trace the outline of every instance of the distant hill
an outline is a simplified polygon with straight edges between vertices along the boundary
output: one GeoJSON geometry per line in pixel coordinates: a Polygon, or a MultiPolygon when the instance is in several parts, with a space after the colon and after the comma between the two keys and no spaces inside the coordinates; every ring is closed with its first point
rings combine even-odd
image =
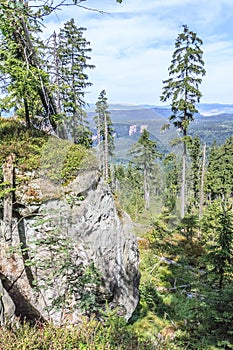
{"type": "MultiPolygon", "coordinates": [[[[156,141],[159,151],[165,153],[171,150],[170,144],[171,140],[180,136],[177,130],[171,126],[168,130],[161,132],[162,125],[167,124],[171,112],[169,107],[142,105],[137,106],[122,104],[110,104],[109,109],[116,134],[115,141],[115,157],[117,162],[125,162],[129,160],[128,152],[131,146],[139,139],[142,130],[145,126],[150,133],[152,139],[156,141]]],[[[198,109],[200,113],[195,116],[195,120],[190,124],[189,131],[189,135],[194,136],[199,135],[202,141],[210,145],[215,141],[219,144],[223,143],[228,138],[233,135],[233,104],[199,104],[198,109]]],[[[94,110],[94,106],[90,106],[92,107],[87,111],[92,129],[95,133],[95,127],[93,122],[94,110]]]]}
{"type": "Polygon", "coordinates": [[[215,103],[211,104],[199,104],[198,108],[201,115],[202,114],[204,116],[210,116],[222,114],[229,114],[233,115],[233,104],[220,104],[215,103]]]}

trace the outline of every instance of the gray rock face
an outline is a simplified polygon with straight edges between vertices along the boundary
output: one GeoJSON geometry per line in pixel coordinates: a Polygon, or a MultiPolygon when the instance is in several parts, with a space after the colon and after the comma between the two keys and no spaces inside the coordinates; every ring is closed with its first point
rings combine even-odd
{"type": "Polygon", "coordinates": [[[2,280],[0,278],[0,326],[7,324],[10,324],[13,320],[15,312],[15,306],[11,298],[7,292],[4,288],[2,284],[2,280]]]}
{"type": "MultiPolygon", "coordinates": [[[[15,284],[11,294],[14,301],[14,288],[22,305],[16,305],[16,314],[28,317],[28,309],[34,318],[52,319],[55,323],[59,323],[67,315],[75,323],[75,314],[79,313],[78,307],[74,313],[64,309],[56,309],[52,302],[61,294],[66,295],[67,281],[64,276],[52,275],[54,279],[48,286],[47,280],[51,279],[52,270],[57,263],[62,266],[65,254],[69,254],[69,261],[76,265],[75,274],[81,266],[87,267],[92,261],[101,275],[102,284],[99,288],[99,297],[104,305],[106,301],[111,307],[116,308],[127,319],[131,316],[138,303],[139,297],[138,287],[139,283],[139,260],[137,242],[132,229],[131,221],[127,214],[117,211],[114,199],[107,185],[103,183],[97,170],[90,170],[79,174],[73,182],[66,186],[56,185],[45,179],[34,179],[25,188],[21,187],[16,194],[22,208],[19,213],[21,217],[18,221],[17,228],[13,233],[13,246],[20,247],[21,253],[15,249],[13,261],[14,268],[9,264],[10,258],[5,254],[1,264],[5,266],[2,272],[9,282],[15,284]],[[64,253],[58,246],[69,244],[69,248],[72,241],[72,252],[64,253]],[[48,240],[54,250],[53,254],[47,244],[48,240]],[[45,288],[37,288],[43,284],[45,288]]],[[[70,305],[75,305],[75,299],[71,295],[70,305]]],[[[89,289],[94,287],[89,283],[89,289]]]]}

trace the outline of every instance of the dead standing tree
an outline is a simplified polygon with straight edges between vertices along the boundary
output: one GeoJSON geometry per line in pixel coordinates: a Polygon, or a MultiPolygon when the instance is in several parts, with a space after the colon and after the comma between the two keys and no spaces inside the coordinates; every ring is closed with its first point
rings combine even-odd
{"type": "Polygon", "coordinates": [[[3,203],[3,216],[4,228],[3,232],[5,241],[10,242],[12,241],[12,221],[13,213],[14,191],[14,170],[15,154],[11,153],[7,158],[4,164],[3,165],[3,176],[5,187],[4,189],[5,193],[3,203]]]}

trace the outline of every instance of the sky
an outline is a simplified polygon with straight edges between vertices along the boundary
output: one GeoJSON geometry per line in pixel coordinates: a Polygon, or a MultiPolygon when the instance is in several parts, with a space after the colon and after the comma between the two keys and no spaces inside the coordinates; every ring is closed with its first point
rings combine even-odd
{"type": "Polygon", "coordinates": [[[49,36],[54,30],[58,32],[65,22],[74,17],[77,26],[82,26],[86,28],[85,37],[90,43],[92,50],[90,63],[96,66],[95,70],[86,71],[93,86],[88,88],[85,99],[89,103],[95,103],[101,91],[106,90],[109,103],[164,105],[159,99],[162,92],[162,81],[168,78],[168,68],[171,62],[176,38],[183,30],[182,25],[187,24],[190,30],[194,31],[203,42],[202,49],[204,53],[203,57],[205,64],[206,74],[199,88],[203,95],[201,103],[212,103],[233,104],[233,0],[125,0],[120,4],[113,0],[87,0],[80,3],[93,10],[88,10],[75,6],[65,6],[45,20],[44,36],[49,36]],[[99,13],[96,9],[104,12],[99,13]]]}

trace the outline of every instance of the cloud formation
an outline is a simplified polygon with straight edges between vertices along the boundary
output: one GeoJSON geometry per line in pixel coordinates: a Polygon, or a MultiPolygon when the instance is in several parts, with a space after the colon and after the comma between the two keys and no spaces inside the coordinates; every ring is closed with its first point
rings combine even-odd
{"type": "Polygon", "coordinates": [[[116,102],[136,104],[161,104],[159,99],[162,89],[162,81],[168,78],[168,68],[174,48],[174,44],[178,34],[182,31],[182,25],[187,24],[204,42],[203,46],[205,66],[207,73],[200,88],[203,94],[202,102],[233,103],[232,89],[233,73],[233,0],[211,0],[211,5],[209,0],[123,0],[121,5],[112,0],[86,0],[83,4],[92,9],[98,9],[105,12],[101,14],[95,11],[90,11],[77,7],[67,7],[47,19],[45,33],[47,35],[59,27],[70,18],[74,18],[77,24],[87,28],[85,36],[91,43],[92,51],[92,64],[96,64],[96,69],[88,73],[93,84],[87,95],[87,102],[95,102],[101,90],[106,89],[109,102],[116,102]]]}

